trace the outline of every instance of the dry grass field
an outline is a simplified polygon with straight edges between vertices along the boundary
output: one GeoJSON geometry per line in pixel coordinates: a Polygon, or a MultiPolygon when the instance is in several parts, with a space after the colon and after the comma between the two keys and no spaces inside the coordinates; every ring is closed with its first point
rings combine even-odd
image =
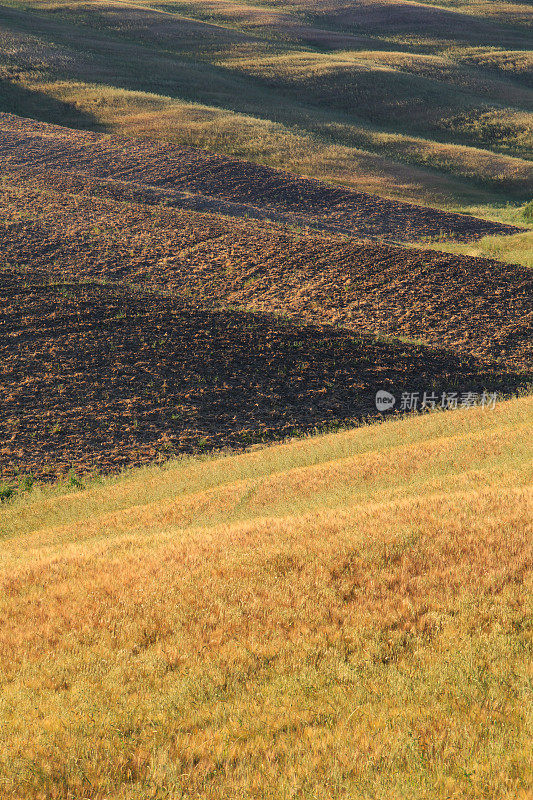
{"type": "Polygon", "coordinates": [[[38,488],[15,499],[0,520],[0,668],[0,791],[3,798],[76,798],[138,800],[149,798],[359,798],[429,800],[452,797],[509,800],[531,797],[531,574],[532,559],[531,448],[532,400],[527,398],[497,404],[494,410],[473,409],[430,414],[286,443],[237,455],[170,462],[76,488],[38,488]]]}

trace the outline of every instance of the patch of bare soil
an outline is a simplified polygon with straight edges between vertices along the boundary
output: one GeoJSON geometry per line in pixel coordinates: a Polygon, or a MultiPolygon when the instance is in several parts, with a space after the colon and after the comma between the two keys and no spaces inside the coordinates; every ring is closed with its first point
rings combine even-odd
{"type": "Polygon", "coordinates": [[[88,278],[156,287],[201,303],[233,303],[252,309],[291,314],[307,321],[333,323],[361,331],[420,339],[432,345],[494,361],[498,359],[504,368],[530,369],[533,361],[532,308],[533,285],[531,271],[524,267],[475,258],[374,243],[360,243],[312,234],[303,234],[267,224],[86,196],[3,186],[0,192],[0,208],[4,224],[0,228],[0,248],[5,262],[21,268],[45,268],[52,279],[88,278]]]}
{"type": "Polygon", "coordinates": [[[254,165],[152,143],[83,133],[0,115],[0,157],[4,181],[0,189],[0,471],[5,481],[29,472],[48,480],[69,471],[110,471],[182,453],[242,446],[376,417],[375,392],[384,387],[400,398],[403,392],[515,392],[531,380],[532,274],[523,267],[339,236],[344,225],[357,234],[420,236],[436,230],[442,219],[460,238],[504,227],[328,187],[254,165]],[[268,219],[322,226],[324,231],[296,231],[268,219]]]}
{"type": "MultiPolygon", "coordinates": [[[[42,174],[52,171],[81,175],[88,179],[123,181],[138,186],[138,190],[156,188],[198,194],[214,203],[221,201],[220,213],[228,213],[227,203],[248,206],[246,210],[232,209],[236,216],[274,217],[282,213],[286,220],[328,230],[336,229],[360,238],[382,238],[399,241],[418,241],[427,237],[451,236],[464,242],[491,233],[514,233],[516,228],[471,217],[386,199],[377,196],[329,186],[316,180],[301,178],[283,171],[190,148],[185,148],[162,142],[127,139],[108,135],[76,131],[7,114],[0,114],[0,163],[4,172],[21,169],[37,171],[42,174]]],[[[169,195],[167,201],[180,206],[180,194],[169,195]]]]}
{"type": "Polygon", "coordinates": [[[325,325],[305,325],[271,316],[204,307],[156,293],[90,283],[49,283],[45,270],[22,273],[5,268],[0,274],[0,395],[3,401],[0,422],[0,470],[5,481],[26,472],[50,480],[70,470],[108,472],[181,453],[235,447],[376,416],[374,401],[376,389],[387,388],[399,397],[402,391],[471,391],[516,389],[524,384],[524,376],[466,357],[415,345],[384,341],[325,325]]]}

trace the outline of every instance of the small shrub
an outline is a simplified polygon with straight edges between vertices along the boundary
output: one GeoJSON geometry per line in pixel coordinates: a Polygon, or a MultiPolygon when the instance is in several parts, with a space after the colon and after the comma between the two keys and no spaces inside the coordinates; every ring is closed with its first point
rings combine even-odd
{"type": "Polygon", "coordinates": [[[32,490],[34,482],[34,479],[32,475],[24,475],[21,479],[19,483],[19,490],[22,492],[27,492],[32,490]]]}
{"type": "Polygon", "coordinates": [[[15,492],[14,488],[11,486],[2,484],[0,487],[0,504],[8,501],[14,496],[15,492]]]}
{"type": "Polygon", "coordinates": [[[522,211],[522,215],[524,219],[528,222],[533,222],[533,200],[530,200],[524,207],[522,211]]]}
{"type": "Polygon", "coordinates": [[[83,489],[84,485],[75,472],[70,472],[67,478],[66,482],[66,486],[71,489],[83,489]]]}

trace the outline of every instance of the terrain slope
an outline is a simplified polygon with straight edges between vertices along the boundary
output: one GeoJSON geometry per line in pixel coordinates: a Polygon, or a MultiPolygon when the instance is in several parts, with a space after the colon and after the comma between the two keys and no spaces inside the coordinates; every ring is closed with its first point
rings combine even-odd
{"type": "Polygon", "coordinates": [[[464,392],[511,392],[527,386],[527,374],[468,356],[392,340],[388,341],[333,326],[309,324],[236,310],[218,310],[149,291],[89,282],[48,282],[46,273],[0,271],[0,383],[2,394],[2,418],[0,422],[0,468],[6,479],[29,473],[38,478],[57,478],[70,470],[107,472],[184,452],[242,446],[335,425],[352,423],[376,416],[375,393],[381,387],[397,394],[399,410],[401,392],[427,392],[438,406],[444,392],[454,392],[458,402],[464,392]]]}
{"type": "Polygon", "coordinates": [[[346,233],[361,238],[380,238],[409,241],[446,236],[465,242],[488,234],[515,233],[520,229],[512,226],[392,200],[325,184],[268,167],[171,144],[80,132],[0,113],[0,160],[2,173],[9,177],[10,172],[21,173],[26,178],[41,177],[60,188],[83,186],[86,190],[135,200],[216,211],[234,216],[270,217],[290,223],[346,233]]]}
{"type": "Polygon", "coordinates": [[[438,206],[472,208],[482,206],[486,214],[506,215],[506,204],[531,200],[533,179],[532,152],[533,108],[531,4],[490,0],[415,2],[408,0],[365,0],[353,6],[343,0],[233,3],[216,0],[167,0],[163,3],[96,0],[87,3],[64,0],[4,0],[0,6],[0,110],[78,128],[194,146],[321,179],[361,191],[438,206]]]}
{"type": "Polygon", "coordinates": [[[426,415],[293,442],[217,459],[188,459],[140,470],[80,490],[36,489],[7,505],[0,519],[0,708],[0,790],[4,798],[78,797],[138,800],[160,794],[208,799],[294,797],[441,800],[451,797],[527,798],[531,782],[529,701],[531,648],[529,630],[532,565],[531,427],[533,410],[531,397],[498,404],[494,410],[471,409],[426,415]]]}
{"type": "Polygon", "coordinates": [[[307,183],[267,168],[164,145],[80,132],[5,115],[0,142],[3,181],[0,190],[2,267],[0,271],[2,428],[1,470],[8,481],[28,473],[51,479],[68,471],[108,471],[188,451],[241,446],[327,426],[352,423],[376,416],[375,393],[385,387],[400,401],[403,392],[440,397],[444,391],[513,393],[531,382],[532,273],[526,267],[382,242],[392,229],[427,230],[428,218],[451,227],[459,237],[499,228],[492,223],[307,183]],[[374,209],[373,241],[361,241],[365,204],[374,209]],[[261,220],[247,220],[237,202],[252,197],[261,220]],[[336,214],[350,222],[351,236],[340,235],[336,214]],[[287,226],[291,207],[307,227],[287,226]],[[331,230],[314,230],[319,208],[331,230]],[[194,210],[206,203],[211,213],[194,210]]]}

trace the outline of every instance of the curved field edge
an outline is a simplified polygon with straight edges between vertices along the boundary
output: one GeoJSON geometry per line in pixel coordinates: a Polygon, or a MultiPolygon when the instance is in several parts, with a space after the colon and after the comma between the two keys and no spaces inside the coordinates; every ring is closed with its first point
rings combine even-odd
{"type": "Polygon", "coordinates": [[[0,706],[5,724],[0,729],[0,785],[5,798],[78,797],[139,798],[162,795],[206,798],[339,797],[421,798],[526,796],[530,780],[528,703],[530,643],[528,624],[532,564],[531,444],[523,432],[533,419],[532,397],[498,403],[493,411],[468,410],[413,417],[215,459],[190,459],[130,472],[79,492],[39,489],[5,509],[15,531],[1,542],[0,706]],[[224,520],[205,501],[205,494],[217,495],[224,520]],[[187,523],[176,511],[189,503],[196,513],[187,523]],[[317,483],[321,487],[314,506],[307,501],[317,483]]]}
{"type": "Polygon", "coordinates": [[[3,3],[0,38],[6,61],[0,70],[3,110],[82,128],[103,129],[197,145],[376,192],[436,204],[498,202],[527,200],[532,168],[528,156],[531,102],[530,38],[525,24],[530,7],[508,4],[495,11],[493,2],[447,9],[395,2],[365,4],[355,11],[332,5],[319,9],[310,2],[273,8],[215,3],[165,3],[163,7],[93,2],[90,7],[60,3],[3,3]]]}
{"type": "MultiPolygon", "coordinates": [[[[513,226],[408,203],[403,203],[299,177],[285,171],[167,143],[138,138],[133,140],[101,134],[83,132],[0,113],[0,153],[5,176],[9,180],[10,171],[23,172],[62,187],[68,175],[74,185],[84,182],[89,186],[94,180],[99,187],[103,182],[127,179],[124,191],[152,194],[154,189],[178,192],[175,202],[182,202],[181,192],[186,191],[214,201],[251,206],[252,215],[258,208],[265,212],[294,214],[296,224],[320,227],[324,224],[355,236],[407,240],[445,235],[466,241],[490,234],[513,234],[521,230],[513,226]]],[[[107,185],[107,190],[113,192],[113,186],[107,185]]]]}
{"type": "MultiPolygon", "coordinates": [[[[5,186],[0,192],[4,224],[0,229],[0,241],[6,261],[5,277],[11,270],[22,287],[35,269],[39,280],[58,281],[88,280],[120,282],[167,290],[195,303],[237,303],[250,310],[283,313],[387,335],[417,339],[484,358],[499,359],[510,365],[530,366],[531,272],[525,268],[488,260],[376,243],[358,242],[306,230],[293,230],[275,225],[153,205],[119,201],[114,198],[5,186]]],[[[88,183],[87,191],[98,191],[88,183]]]]}
{"type": "MultiPolygon", "coordinates": [[[[461,404],[465,398],[479,403],[484,393],[507,396],[527,389],[532,375],[524,369],[414,342],[374,336],[327,324],[312,324],[289,317],[206,305],[158,291],[102,282],[51,281],[46,271],[8,270],[0,272],[0,305],[3,310],[0,337],[2,404],[0,467],[5,481],[4,496],[28,482],[28,473],[46,480],[70,472],[115,472],[124,467],[171,458],[173,454],[241,447],[379,417],[375,391],[387,388],[397,399],[396,411],[402,412],[403,393],[436,405],[461,404]]],[[[521,328],[509,332],[516,340],[521,328]]]]}

